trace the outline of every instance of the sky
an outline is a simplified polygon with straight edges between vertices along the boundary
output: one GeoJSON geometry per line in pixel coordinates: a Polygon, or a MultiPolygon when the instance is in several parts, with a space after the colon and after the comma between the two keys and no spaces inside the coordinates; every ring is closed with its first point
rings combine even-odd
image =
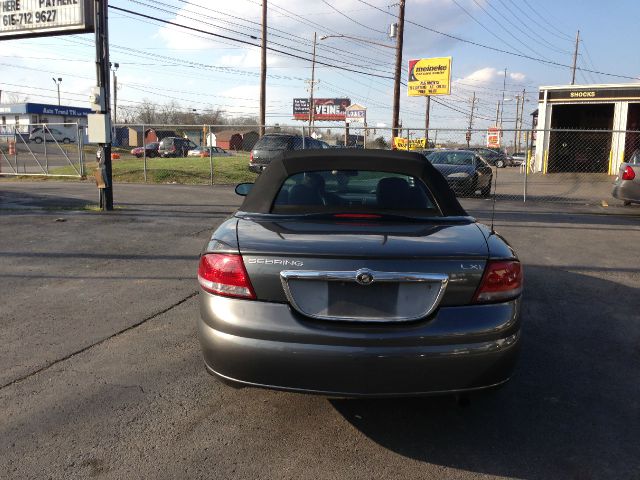
{"type": "MultiPolygon", "coordinates": [[[[403,56],[403,77],[406,81],[408,59],[452,56],[452,95],[432,98],[431,128],[467,128],[474,91],[477,98],[473,128],[484,129],[495,122],[496,104],[503,96],[504,69],[507,69],[503,118],[505,128],[513,127],[517,96],[525,89],[525,126],[530,120],[529,115],[537,106],[538,86],[568,84],[572,75],[567,65],[571,65],[576,33],[580,29],[578,67],[619,76],[577,71],[576,84],[637,82],[640,75],[640,62],[636,34],[640,2],[632,0],[407,0],[403,56]]],[[[258,116],[260,49],[232,39],[259,45],[262,0],[109,0],[110,6],[185,25],[208,33],[195,32],[109,8],[110,60],[118,63],[118,115],[127,115],[146,99],[160,104],[175,101],[186,111],[224,110],[228,116],[258,116]],[[207,33],[231,37],[225,39],[207,33]]],[[[274,0],[268,2],[269,45],[276,50],[268,53],[267,104],[267,124],[302,125],[292,119],[292,99],[309,96],[306,80],[310,79],[313,35],[317,33],[316,98],[346,97],[366,107],[369,126],[391,126],[394,59],[394,43],[386,34],[398,11],[397,0],[274,0]]],[[[61,89],[62,104],[87,107],[91,87],[95,84],[95,51],[93,34],[0,41],[0,86],[3,102],[14,99],[57,104],[57,89],[51,77],[62,78],[61,89]]],[[[422,128],[424,124],[425,98],[408,97],[402,86],[400,116],[404,127],[422,128]]]]}

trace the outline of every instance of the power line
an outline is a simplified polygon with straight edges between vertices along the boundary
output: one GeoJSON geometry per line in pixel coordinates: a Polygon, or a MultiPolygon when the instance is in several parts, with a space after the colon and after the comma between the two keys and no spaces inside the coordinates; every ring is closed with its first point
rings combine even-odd
{"type": "MultiPolygon", "coordinates": [[[[570,54],[571,52],[557,48],[557,47],[544,38],[544,36],[540,36],[536,38],[530,34],[529,34],[526,22],[523,22],[519,16],[512,10],[508,3],[502,0],[498,0],[503,7],[511,14],[515,20],[521,23],[522,27],[518,32],[523,34],[530,39],[535,42],[542,42],[546,48],[556,52],[566,54],[570,54]]],[[[493,6],[494,5],[488,4],[504,18],[509,21],[500,11],[493,6]]],[[[522,9],[519,9],[522,14],[522,9]]]]}
{"type": "MultiPolygon", "coordinates": [[[[247,34],[209,23],[204,22],[209,25],[236,33],[249,36],[255,39],[261,30],[259,22],[254,22],[250,20],[240,19],[245,22],[256,25],[260,28],[255,27],[251,27],[203,13],[196,12],[191,10],[185,9],[188,12],[199,16],[253,31],[255,31],[256,35],[247,34]]],[[[311,43],[309,39],[298,35],[294,35],[288,32],[271,27],[269,26],[270,36],[287,40],[293,39],[298,44],[302,43],[311,47],[311,43]],[[274,33],[274,31],[284,33],[288,37],[274,33]]],[[[355,54],[327,45],[319,44],[318,47],[324,50],[330,50],[338,52],[343,56],[359,60],[370,59],[369,66],[382,66],[387,64],[375,62],[379,59],[355,54]]],[[[196,20],[178,12],[169,12],[157,8],[156,3],[175,10],[179,10],[178,7],[157,0],[153,5],[146,4],[136,0],[129,0],[135,3],[147,7],[154,10],[160,10],[178,16],[182,16],[191,20],[196,20]]],[[[214,12],[223,15],[229,15],[221,11],[216,10],[183,0],[178,0],[183,3],[200,8],[208,12],[214,12]]],[[[285,46],[281,44],[273,43],[277,45],[285,46]]],[[[200,18],[196,19],[200,22],[200,18]]]]}
{"type": "MultiPolygon", "coordinates": [[[[494,47],[453,35],[445,33],[410,20],[406,20],[406,22],[423,29],[455,40],[482,48],[510,55],[564,68],[571,68],[571,66],[566,64],[522,54],[494,47]]],[[[638,80],[638,78],[630,76],[598,71],[590,70],[593,73],[619,78],[634,80],[638,80]]],[[[393,14],[368,2],[365,0],[357,0],[360,2],[387,14],[387,15],[394,16],[393,14]]]]}
{"type": "Polygon", "coordinates": [[[352,22],[367,29],[378,33],[385,34],[387,33],[384,31],[379,30],[372,27],[359,22],[353,18],[347,15],[332,5],[326,0],[321,0],[322,2],[328,6],[333,10],[342,16],[346,18],[352,22]]]}
{"type": "Polygon", "coordinates": [[[535,23],[549,33],[570,42],[573,40],[570,36],[563,32],[563,31],[552,24],[534,8],[531,6],[527,0],[523,0],[524,4],[537,16],[545,23],[548,25],[554,30],[560,33],[556,33],[546,28],[534,19],[529,17],[535,23]]]}
{"type": "MultiPolygon", "coordinates": [[[[177,10],[177,8],[157,0],[153,6],[138,0],[129,0],[130,2],[153,9],[155,11],[159,11],[180,17],[190,20],[196,21],[202,24],[228,31],[235,34],[245,36],[257,41],[258,40],[257,36],[252,34],[243,32],[218,25],[202,20],[202,18],[196,18],[183,14],[183,13],[171,11],[157,6],[157,4],[163,5],[177,10]]],[[[281,43],[272,41],[268,44],[288,49],[288,50],[307,54],[308,52],[299,48],[281,43]]],[[[332,60],[336,59],[333,57],[328,57],[320,54],[316,57],[332,60]]],[[[353,65],[362,68],[368,68],[370,64],[366,65],[353,65]]],[[[205,32],[206,34],[217,36],[217,34],[210,32],[205,32]]],[[[154,17],[156,21],[160,21],[164,22],[167,21],[154,17]]],[[[179,24],[177,24],[184,28],[192,28],[179,24]]],[[[288,55],[292,56],[293,54],[286,52],[288,55]]],[[[235,41],[239,41],[239,39],[235,39],[235,41]]],[[[390,72],[382,72],[386,74],[390,72]]],[[[375,71],[377,69],[371,69],[375,71]]]]}
{"type": "Polygon", "coordinates": [[[485,30],[493,36],[505,44],[509,46],[515,50],[520,53],[524,53],[511,45],[485,25],[484,23],[477,19],[466,9],[456,0],[452,0],[457,6],[475,22],[481,26],[485,30]]]}
{"type": "MultiPolygon", "coordinates": [[[[225,39],[252,46],[257,48],[260,46],[251,42],[207,31],[193,27],[182,25],[178,23],[162,19],[123,8],[109,5],[109,8],[152,20],[162,23],[171,25],[188,30],[194,31],[208,35],[225,39]]],[[[375,76],[375,77],[391,79],[394,77],[391,76],[357,70],[316,60],[317,64],[361,74],[375,76]]],[[[312,61],[309,58],[267,46],[268,50],[282,54],[290,57],[308,61],[312,61]]]]}
{"type": "MultiPolygon", "coordinates": [[[[518,42],[531,51],[535,54],[542,57],[544,56],[531,47],[526,43],[522,41],[512,33],[486,9],[476,0],[471,0],[483,11],[495,22],[508,34],[518,42]]],[[[488,5],[495,9],[489,2],[488,5]]]]}

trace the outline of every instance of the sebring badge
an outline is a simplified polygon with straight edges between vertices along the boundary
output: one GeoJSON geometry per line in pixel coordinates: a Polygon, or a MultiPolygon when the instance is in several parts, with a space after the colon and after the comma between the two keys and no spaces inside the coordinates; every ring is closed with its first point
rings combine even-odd
{"type": "Polygon", "coordinates": [[[361,269],[356,272],[356,276],[355,279],[358,284],[363,285],[369,285],[374,282],[374,278],[372,272],[367,269],[361,269]]]}

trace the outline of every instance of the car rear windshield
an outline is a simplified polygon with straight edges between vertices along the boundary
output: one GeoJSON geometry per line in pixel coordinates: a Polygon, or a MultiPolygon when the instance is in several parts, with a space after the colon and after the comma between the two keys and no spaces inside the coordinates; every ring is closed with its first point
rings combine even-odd
{"type": "Polygon", "coordinates": [[[435,165],[439,164],[450,165],[472,165],[474,156],[473,154],[466,152],[432,152],[427,155],[428,160],[435,165]]]}
{"type": "Polygon", "coordinates": [[[397,173],[363,170],[326,170],[300,172],[289,177],[284,181],[272,206],[271,213],[282,214],[333,213],[348,213],[386,214],[421,217],[441,216],[441,212],[427,186],[419,178],[397,173]]]}
{"type": "Polygon", "coordinates": [[[263,137],[255,144],[254,149],[284,149],[288,147],[293,137],[287,136],[267,136],[269,135],[263,137]]]}

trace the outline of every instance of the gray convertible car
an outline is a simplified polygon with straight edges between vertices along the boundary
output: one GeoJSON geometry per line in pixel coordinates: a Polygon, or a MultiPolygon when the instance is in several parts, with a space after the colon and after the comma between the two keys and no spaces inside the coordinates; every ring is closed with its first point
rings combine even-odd
{"type": "Polygon", "coordinates": [[[466,214],[441,174],[418,153],[365,150],[321,150],[285,153],[284,158],[272,162],[254,184],[239,184],[235,192],[246,196],[240,209],[214,232],[202,252],[198,270],[201,315],[197,325],[207,371],[228,383],[334,396],[409,396],[474,391],[501,385],[512,376],[520,341],[520,310],[524,275],[516,254],[504,239],[466,214]]]}

